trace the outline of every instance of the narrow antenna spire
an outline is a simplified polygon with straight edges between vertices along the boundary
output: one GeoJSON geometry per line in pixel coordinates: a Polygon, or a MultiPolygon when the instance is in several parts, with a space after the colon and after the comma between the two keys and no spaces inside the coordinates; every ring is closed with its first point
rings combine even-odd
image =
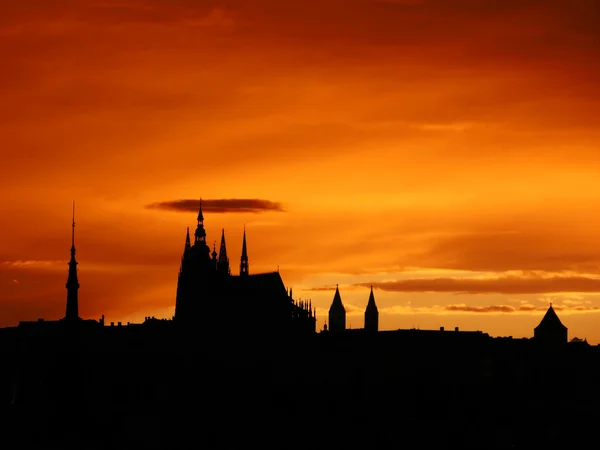
{"type": "Polygon", "coordinates": [[[75,203],[73,200],[72,209],[72,249],[74,249],[74,239],[75,221],[75,203]]]}

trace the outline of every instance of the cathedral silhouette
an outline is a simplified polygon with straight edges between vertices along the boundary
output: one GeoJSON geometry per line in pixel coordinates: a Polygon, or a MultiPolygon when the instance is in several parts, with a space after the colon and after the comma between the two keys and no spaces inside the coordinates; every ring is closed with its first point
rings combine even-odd
{"type": "Polygon", "coordinates": [[[200,326],[203,332],[213,333],[224,327],[229,331],[243,334],[304,333],[316,331],[316,310],[310,302],[295,301],[292,296],[292,291],[286,289],[279,272],[273,272],[252,274],[249,269],[246,231],[244,227],[241,256],[238,275],[232,274],[226,246],[225,229],[222,230],[219,253],[214,246],[212,254],[207,244],[201,200],[193,244],[190,239],[190,233],[188,228],[178,277],[174,321],[177,326],[192,328],[200,326]],[[221,318],[216,321],[211,318],[221,318]]]}

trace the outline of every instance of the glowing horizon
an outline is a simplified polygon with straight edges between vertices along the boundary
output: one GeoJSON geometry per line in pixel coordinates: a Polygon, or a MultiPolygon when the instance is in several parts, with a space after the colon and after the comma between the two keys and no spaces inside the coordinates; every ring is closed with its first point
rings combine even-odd
{"type": "Polygon", "coordinates": [[[76,203],[81,316],[117,322],[138,321],[147,316],[171,317],[186,226],[195,227],[195,198],[206,198],[205,221],[210,246],[224,227],[233,270],[237,267],[244,223],[247,227],[250,273],[278,270],[297,298],[312,298],[321,329],[334,292],[326,289],[339,283],[350,326],[360,328],[370,286],[374,284],[381,329],[459,327],[496,335],[531,336],[551,300],[572,337],[600,344],[600,231],[595,205],[600,204],[599,89],[594,76],[600,68],[599,14],[590,2],[510,1],[499,6],[466,0],[449,3],[436,0],[325,0],[319,3],[234,0],[227,4],[186,0],[31,1],[3,3],[0,31],[3,60],[0,87],[5,107],[0,111],[4,151],[0,182],[5,194],[0,201],[0,326],[15,326],[21,320],[54,319],[64,314],[72,200],[76,203]]]}

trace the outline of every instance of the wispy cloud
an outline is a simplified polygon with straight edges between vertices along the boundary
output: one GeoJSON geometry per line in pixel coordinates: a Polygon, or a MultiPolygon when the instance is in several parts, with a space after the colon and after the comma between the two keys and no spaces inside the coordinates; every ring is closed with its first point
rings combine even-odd
{"type": "Polygon", "coordinates": [[[600,292],[600,278],[595,278],[583,276],[554,276],[550,277],[534,276],[504,276],[504,277],[473,279],[446,278],[397,280],[387,282],[359,283],[358,286],[368,287],[372,284],[374,288],[385,291],[404,292],[440,292],[462,294],[537,294],[581,292],[592,293],[600,292]]]}
{"type": "MultiPolygon", "coordinates": [[[[280,203],[262,199],[210,199],[208,200],[202,200],[202,207],[204,212],[219,213],[250,213],[273,212],[286,212],[280,203]]],[[[199,199],[180,199],[178,200],[165,201],[149,204],[146,208],[153,209],[158,209],[183,212],[197,212],[199,207],[199,199]]]]}
{"type": "MultiPolygon", "coordinates": [[[[547,306],[542,306],[538,307],[530,305],[526,305],[515,307],[508,305],[471,306],[463,304],[459,304],[457,305],[449,305],[444,307],[444,311],[459,312],[482,313],[504,313],[527,312],[547,311],[547,306]]],[[[587,305],[554,305],[552,308],[558,311],[595,311],[600,310],[600,307],[587,305]]]]}

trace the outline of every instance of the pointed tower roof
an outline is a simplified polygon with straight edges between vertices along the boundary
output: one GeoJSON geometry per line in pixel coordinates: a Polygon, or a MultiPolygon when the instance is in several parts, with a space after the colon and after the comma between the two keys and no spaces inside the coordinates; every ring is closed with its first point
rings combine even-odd
{"type": "Polygon", "coordinates": [[[534,330],[548,328],[558,329],[556,328],[568,329],[562,323],[559,318],[552,306],[552,304],[550,304],[549,308],[539,324],[534,330]]]}
{"type": "Polygon", "coordinates": [[[224,227],[222,230],[221,242],[220,243],[219,257],[218,259],[220,263],[227,263],[228,261],[224,231],[224,227]]]}
{"type": "Polygon", "coordinates": [[[202,205],[202,199],[200,199],[199,211],[197,219],[198,222],[203,222],[204,218],[203,216],[202,205]]]}
{"type": "Polygon", "coordinates": [[[241,258],[240,261],[240,275],[248,275],[249,267],[248,257],[247,253],[246,234],[245,224],[244,226],[243,241],[241,258]]]}
{"type": "Polygon", "coordinates": [[[340,286],[336,285],[336,289],[332,303],[330,307],[330,311],[335,309],[339,309],[345,312],[345,308],[344,308],[339,290],[339,287],[340,286]]]}
{"type": "Polygon", "coordinates": [[[366,312],[378,312],[378,309],[376,305],[373,290],[373,286],[371,286],[371,288],[367,306],[366,308],[366,312]]]}
{"type": "Polygon", "coordinates": [[[244,226],[243,239],[242,254],[242,258],[247,260],[248,259],[247,250],[246,237],[246,233],[245,224],[244,226]]]}
{"type": "Polygon", "coordinates": [[[189,227],[187,227],[186,233],[186,237],[184,249],[184,256],[190,250],[191,246],[190,236],[189,231],[189,227]]]}

